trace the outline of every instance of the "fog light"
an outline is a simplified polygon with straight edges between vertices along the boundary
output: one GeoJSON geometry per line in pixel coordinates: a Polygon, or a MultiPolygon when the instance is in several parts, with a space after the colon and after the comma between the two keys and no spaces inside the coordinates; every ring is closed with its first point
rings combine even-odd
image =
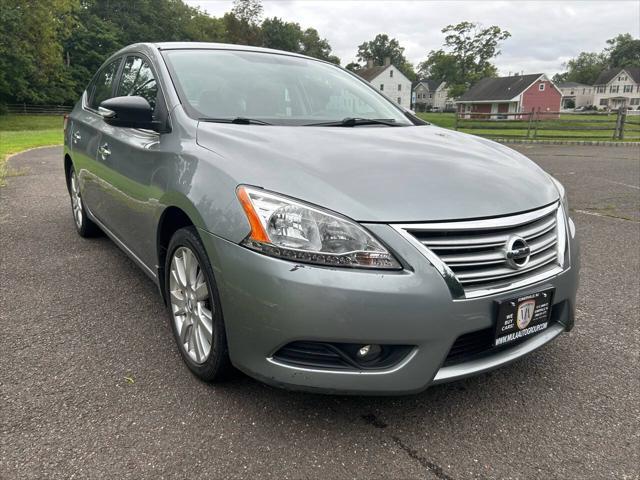
{"type": "Polygon", "coordinates": [[[382,352],[382,346],[375,344],[370,344],[368,345],[363,345],[358,349],[356,354],[357,360],[368,362],[372,361],[378,358],[382,352]]]}
{"type": "Polygon", "coordinates": [[[371,345],[365,345],[358,350],[358,357],[362,358],[366,357],[369,353],[371,349],[371,345]]]}

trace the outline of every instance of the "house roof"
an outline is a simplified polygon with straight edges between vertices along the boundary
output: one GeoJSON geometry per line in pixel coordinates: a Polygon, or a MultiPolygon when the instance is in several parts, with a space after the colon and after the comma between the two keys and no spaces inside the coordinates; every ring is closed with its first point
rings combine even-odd
{"type": "Polygon", "coordinates": [[[569,88],[588,87],[592,87],[589,85],[577,82],[562,82],[564,83],[559,83],[555,85],[559,88],[569,88]]]}
{"type": "Polygon", "coordinates": [[[412,88],[414,88],[419,84],[421,83],[427,87],[429,91],[435,91],[442,82],[431,79],[422,79],[414,82],[413,83],[412,88]]]}
{"type": "Polygon", "coordinates": [[[509,100],[519,95],[540,77],[544,75],[540,73],[535,74],[522,75],[506,77],[488,78],[484,78],[474,85],[465,93],[459,98],[458,102],[488,101],[495,100],[509,100]]]}
{"type": "Polygon", "coordinates": [[[603,85],[608,83],[622,71],[627,71],[636,83],[640,83],[640,67],[626,67],[624,68],[617,68],[606,70],[600,73],[600,74],[594,83],[594,85],[603,85]]]}
{"type": "Polygon", "coordinates": [[[383,71],[391,65],[386,65],[384,66],[375,66],[368,68],[364,68],[356,71],[357,75],[370,82],[372,80],[382,73],[383,71]]]}

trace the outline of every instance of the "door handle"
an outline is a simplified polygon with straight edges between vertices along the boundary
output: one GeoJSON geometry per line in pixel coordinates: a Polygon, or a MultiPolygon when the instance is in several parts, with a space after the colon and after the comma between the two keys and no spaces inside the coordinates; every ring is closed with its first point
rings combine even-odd
{"type": "Polygon", "coordinates": [[[75,131],[72,136],[73,138],[73,143],[76,144],[81,140],[81,136],[79,132],[77,131],[75,131]]]}
{"type": "Polygon", "coordinates": [[[106,143],[99,147],[98,152],[101,156],[102,160],[106,160],[109,155],[110,157],[111,153],[111,152],[107,143],[106,143]]]}

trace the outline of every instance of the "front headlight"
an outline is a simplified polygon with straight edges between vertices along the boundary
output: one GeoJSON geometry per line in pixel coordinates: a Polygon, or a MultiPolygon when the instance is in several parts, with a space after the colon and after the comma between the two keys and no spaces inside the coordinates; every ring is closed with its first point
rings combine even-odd
{"type": "Polygon", "coordinates": [[[243,186],[237,188],[237,195],[250,223],[251,233],[240,243],[249,248],[268,255],[294,261],[330,266],[334,266],[377,269],[400,269],[401,265],[385,247],[361,226],[354,222],[331,213],[261,189],[243,186]]]}

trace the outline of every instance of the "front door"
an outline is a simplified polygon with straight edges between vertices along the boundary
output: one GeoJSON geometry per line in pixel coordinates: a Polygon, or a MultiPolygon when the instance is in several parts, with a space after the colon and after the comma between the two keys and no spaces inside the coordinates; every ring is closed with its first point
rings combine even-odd
{"type": "MultiPolygon", "coordinates": [[[[103,122],[101,138],[96,161],[103,165],[108,176],[103,177],[109,210],[108,215],[109,228],[134,255],[152,270],[156,264],[156,227],[159,210],[159,200],[163,192],[162,178],[162,162],[165,157],[161,144],[163,135],[152,131],[112,126],[103,122]]],[[[158,102],[164,102],[149,60],[140,55],[126,56],[115,96],[141,96],[146,99],[154,110],[155,118],[158,102]]]]}
{"type": "Polygon", "coordinates": [[[106,208],[102,194],[102,187],[100,179],[102,175],[101,166],[96,161],[102,129],[104,123],[102,118],[97,111],[101,102],[113,96],[113,91],[121,59],[116,59],[103,67],[98,73],[83,96],[82,100],[82,108],[77,110],[72,116],[70,124],[70,146],[75,170],[78,175],[83,203],[95,216],[102,217],[106,208]]]}

